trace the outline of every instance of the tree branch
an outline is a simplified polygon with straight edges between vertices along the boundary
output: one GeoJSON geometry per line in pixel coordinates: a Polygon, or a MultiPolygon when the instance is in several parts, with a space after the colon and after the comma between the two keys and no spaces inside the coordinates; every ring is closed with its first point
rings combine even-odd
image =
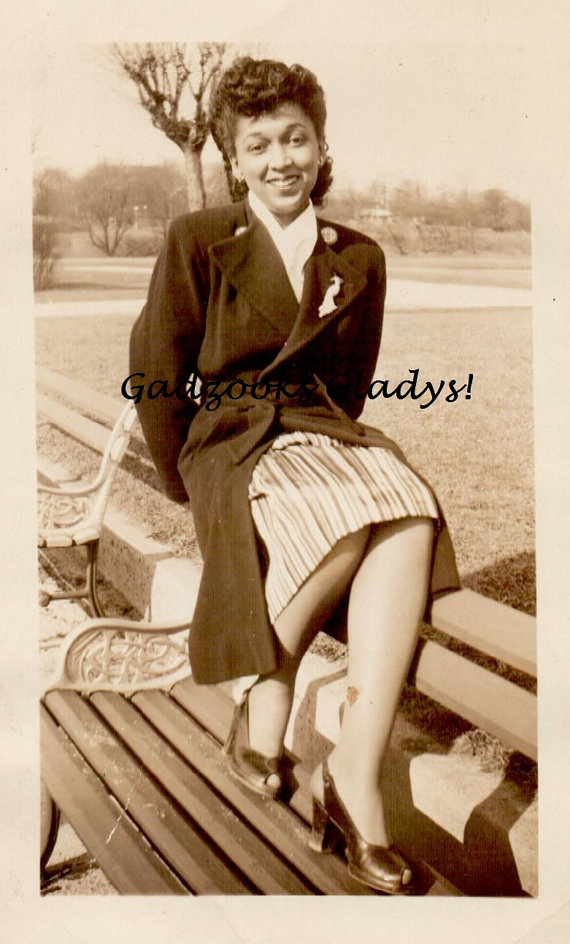
{"type": "MultiPolygon", "coordinates": [[[[200,43],[196,45],[176,44],[115,44],[112,48],[112,56],[124,74],[136,85],[140,103],[148,113],[153,126],[160,130],[182,150],[184,154],[188,151],[200,156],[209,134],[207,115],[207,100],[222,66],[226,48],[225,43],[200,43]],[[183,115],[183,97],[186,90],[193,102],[190,112],[183,115]]],[[[206,197],[201,197],[203,206],[206,197]]]]}

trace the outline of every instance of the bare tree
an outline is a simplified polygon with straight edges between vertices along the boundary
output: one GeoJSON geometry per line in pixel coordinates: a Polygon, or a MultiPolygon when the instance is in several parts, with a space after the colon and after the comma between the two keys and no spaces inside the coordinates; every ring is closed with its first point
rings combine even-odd
{"type": "Polygon", "coordinates": [[[34,175],[34,214],[52,218],[60,225],[66,220],[73,218],[75,211],[75,183],[73,178],[65,171],[59,168],[49,167],[34,175]]]}
{"type": "Polygon", "coordinates": [[[49,288],[52,283],[53,272],[57,256],[57,234],[55,222],[49,217],[34,215],[33,220],[33,277],[34,289],[37,291],[49,288]]]}
{"type": "Polygon", "coordinates": [[[72,202],[73,181],[66,172],[55,168],[47,168],[34,176],[33,225],[33,266],[34,288],[39,291],[51,286],[55,264],[59,254],[59,232],[72,211],[72,202]]]}
{"type": "Polygon", "coordinates": [[[493,188],[484,191],[481,195],[481,204],[483,212],[486,218],[486,222],[493,230],[500,231],[504,230],[504,216],[508,200],[507,195],[501,189],[493,188]]]}
{"type": "Polygon", "coordinates": [[[102,163],[93,168],[82,177],[78,187],[80,208],[88,222],[90,239],[95,247],[102,249],[108,257],[115,255],[128,230],[133,226],[134,218],[133,214],[132,183],[131,176],[127,168],[102,163]]]}
{"type": "Polygon", "coordinates": [[[160,130],[181,149],[185,162],[189,210],[198,209],[206,206],[206,198],[201,157],[209,132],[207,109],[209,98],[222,67],[227,44],[204,42],[193,45],[164,43],[113,45],[111,54],[122,70],[136,84],[140,102],[150,115],[153,126],[160,130]],[[182,113],[189,101],[192,115],[182,113]]]}

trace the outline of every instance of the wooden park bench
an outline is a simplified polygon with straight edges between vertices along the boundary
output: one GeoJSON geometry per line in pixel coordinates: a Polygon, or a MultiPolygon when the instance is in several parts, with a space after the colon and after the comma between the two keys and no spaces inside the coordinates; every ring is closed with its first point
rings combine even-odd
{"type": "MultiPolygon", "coordinates": [[[[233,779],[220,749],[229,729],[233,705],[226,686],[197,686],[189,675],[186,644],[189,623],[165,624],[101,619],[91,621],[68,637],[61,655],[61,675],[41,699],[42,769],[42,868],[47,869],[61,810],[117,891],[127,894],[369,894],[373,893],[349,877],[342,857],[317,855],[307,846],[311,808],[308,783],[312,767],[332,746],[314,730],[302,743],[313,745],[306,753],[289,751],[286,796],[277,803],[257,796],[233,779]]],[[[506,662],[524,682],[536,675],[535,620],[466,589],[435,602],[430,635],[421,638],[407,683],[452,713],[462,731],[470,724],[501,739],[530,763],[536,756],[536,694],[495,671],[506,662]]],[[[492,850],[486,822],[475,814],[461,844],[414,807],[410,783],[410,763],[420,750],[430,750],[430,734],[413,735],[404,722],[405,736],[392,748],[386,787],[396,807],[406,806],[405,821],[395,839],[416,864],[424,891],[434,894],[525,894],[516,869],[505,850],[492,850]]],[[[331,671],[327,678],[315,679],[304,692],[295,724],[315,728],[316,698],[336,684],[343,671],[331,671]]],[[[514,821],[533,798],[508,783],[498,788],[495,804],[514,821]]]]}
{"type": "MultiPolygon", "coordinates": [[[[96,621],[76,634],[67,653],[62,679],[42,698],[42,779],[56,807],[62,810],[112,884],[123,894],[367,894],[369,890],[349,878],[345,865],[335,857],[322,857],[307,848],[309,803],[307,788],[308,772],[292,762],[289,773],[290,802],[276,803],[254,794],[231,777],[220,748],[227,735],[232,715],[232,702],[220,688],[197,686],[189,676],[176,682],[177,675],[185,673],[185,641],[168,645],[176,627],[147,626],[148,639],[137,623],[96,621]],[[154,672],[166,671],[157,689],[154,672]]],[[[46,862],[55,838],[57,815],[44,793],[45,824],[43,857],[46,862]]]]}

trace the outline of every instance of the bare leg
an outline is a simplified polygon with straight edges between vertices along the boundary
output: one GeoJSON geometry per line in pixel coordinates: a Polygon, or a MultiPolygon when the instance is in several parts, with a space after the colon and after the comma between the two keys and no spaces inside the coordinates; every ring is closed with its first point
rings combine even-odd
{"type": "Polygon", "coordinates": [[[362,559],[371,529],[365,528],[340,540],[302,587],[275,622],[275,630],[281,644],[280,668],[270,675],[263,677],[252,687],[249,698],[249,734],[251,747],[270,757],[280,756],[291,709],[295,678],[302,655],[319,630],[323,627],[344,595],[362,559]]]}
{"type": "MultiPolygon", "coordinates": [[[[379,785],[380,770],[388,743],[401,690],[416,644],[418,631],[425,604],[433,535],[432,520],[414,518],[385,524],[374,529],[363,559],[353,581],[350,595],[348,628],[349,658],[347,698],[339,742],[329,757],[329,767],[339,792],[358,830],[367,842],[387,846],[392,842],[387,828],[379,785]]],[[[316,770],[312,786],[317,797],[322,798],[321,772],[316,770]]]]}

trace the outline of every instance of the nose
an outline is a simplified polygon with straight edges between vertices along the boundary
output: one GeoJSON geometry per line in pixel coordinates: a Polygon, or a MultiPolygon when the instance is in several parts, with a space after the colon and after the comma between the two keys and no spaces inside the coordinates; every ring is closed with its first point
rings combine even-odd
{"type": "Polygon", "coordinates": [[[280,143],[275,143],[271,149],[269,157],[270,165],[273,169],[278,170],[289,166],[292,162],[286,146],[280,143]]]}

